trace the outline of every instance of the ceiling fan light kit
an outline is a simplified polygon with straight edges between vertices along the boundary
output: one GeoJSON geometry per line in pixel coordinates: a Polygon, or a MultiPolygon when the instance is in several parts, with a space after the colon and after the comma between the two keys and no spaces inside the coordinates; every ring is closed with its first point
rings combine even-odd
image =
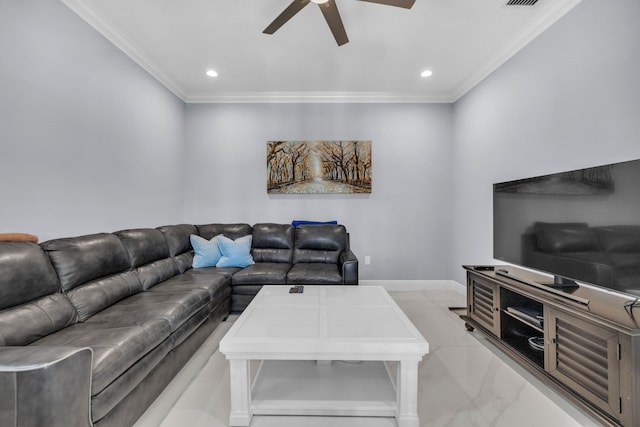
{"type": "MultiPolygon", "coordinates": [[[[266,34],[273,34],[308,4],[311,2],[318,4],[335,39],[338,46],[345,44],[349,41],[342,21],[335,0],[293,0],[293,2],[262,32],[266,34]]],[[[357,0],[368,2],[409,9],[413,6],[416,0],[357,0]]]]}

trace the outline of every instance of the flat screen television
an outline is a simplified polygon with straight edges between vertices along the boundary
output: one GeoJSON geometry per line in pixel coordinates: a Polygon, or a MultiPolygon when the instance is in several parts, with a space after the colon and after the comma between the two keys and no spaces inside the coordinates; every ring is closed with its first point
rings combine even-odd
{"type": "Polygon", "coordinates": [[[592,284],[636,297],[640,295],[640,160],[628,161],[493,184],[494,259],[548,273],[554,276],[556,286],[575,286],[575,282],[592,284]]]}

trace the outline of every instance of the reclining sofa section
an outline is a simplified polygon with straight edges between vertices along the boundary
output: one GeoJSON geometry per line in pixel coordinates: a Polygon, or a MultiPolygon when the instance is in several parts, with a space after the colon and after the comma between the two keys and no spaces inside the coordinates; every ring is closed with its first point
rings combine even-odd
{"type": "Polygon", "coordinates": [[[242,268],[225,267],[212,269],[221,270],[231,275],[231,312],[243,311],[263,285],[291,285],[320,284],[325,285],[358,284],[358,259],[349,247],[349,236],[344,225],[323,224],[303,225],[296,227],[286,224],[275,224],[261,223],[252,227],[247,224],[218,224],[197,226],[201,236],[209,240],[220,233],[232,239],[252,234],[252,247],[251,251],[255,264],[242,268]]]}
{"type": "Polygon", "coordinates": [[[229,312],[243,310],[263,284],[358,284],[358,260],[349,249],[346,229],[340,225],[294,227],[280,224],[213,224],[197,226],[182,224],[149,229],[139,229],[52,240],[39,245],[29,242],[0,242],[0,417],[0,426],[101,427],[131,427],[229,312]],[[254,264],[246,268],[191,268],[193,253],[189,238],[193,233],[208,238],[222,233],[231,239],[252,233],[254,264]]]}

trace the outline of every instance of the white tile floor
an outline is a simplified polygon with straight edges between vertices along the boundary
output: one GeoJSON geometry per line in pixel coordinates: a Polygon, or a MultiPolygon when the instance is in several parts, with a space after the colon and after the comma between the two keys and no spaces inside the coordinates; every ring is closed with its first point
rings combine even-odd
{"type": "MultiPolygon", "coordinates": [[[[422,426],[448,426],[559,427],[598,426],[598,424],[503,355],[477,333],[467,333],[463,323],[448,307],[465,305],[465,296],[454,291],[442,290],[391,292],[392,296],[430,344],[430,352],[421,363],[419,373],[419,414],[422,426]]],[[[224,321],[176,378],[140,419],[134,427],[220,427],[228,425],[229,403],[229,372],[226,359],[217,350],[218,342],[231,324],[224,321]]],[[[392,427],[396,425],[393,419],[379,418],[296,417],[254,416],[251,427],[392,427]]]]}

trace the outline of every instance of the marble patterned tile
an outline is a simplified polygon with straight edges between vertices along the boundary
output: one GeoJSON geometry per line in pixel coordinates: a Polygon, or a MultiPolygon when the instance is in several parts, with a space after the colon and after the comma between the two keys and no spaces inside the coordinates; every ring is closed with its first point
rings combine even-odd
{"type": "Polygon", "coordinates": [[[433,351],[442,346],[477,346],[481,345],[474,337],[470,335],[464,326],[464,323],[454,314],[447,310],[446,312],[438,308],[427,309],[417,306],[409,306],[398,304],[401,308],[424,337],[429,342],[430,350],[433,351]]]}
{"type": "Polygon", "coordinates": [[[462,390],[467,398],[474,399],[480,392],[487,377],[500,366],[504,364],[499,360],[488,350],[481,346],[451,346],[436,349],[432,354],[432,358],[438,360],[446,371],[447,380],[457,384],[462,390]]]}
{"type": "Polygon", "coordinates": [[[429,358],[419,365],[419,382],[418,387],[419,415],[422,425],[427,426],[479,426],[488,425],[486,420],[459,384],[451,380],[450,374],[436,354],[431,354],[429,358]]]}
{"type": "Polygon", "coordinates": [[[230,398],[229,393],[229,368],[226,360],[220,352],[216,351],[211,357],[205,367],[200,371],[198,375],[184,391],[174,405],[173,408],[187,411],[194,410],[204,410],[210,415],[218,416],[226,421],[228,415],[230,398]]]}
{"type": "MultiPolygon", "coordinates": [[[[497,396],[492,396],[490,400],[485,400],[481,406],[481,413],[491,421],[489,425],[499,427],[508,427],[516,425],[524,427],[585,427],[589,425],[575,419],[557,406],[536,388],[526,383],[513,391],[512,396],[502,392],[497,396]]],[[[590,424],[594,427],[598,424],[590,424]]],[[[476,404],[481,403],[476,400],[476,404]]]]}
{"type": "Polygon", "coordinates": [[[438,306],[425,295],[420,292],[394,291],[389,293],[394,300],[399,306],[407,307],[414,306],[412,307],[430,308],[434,308],[438,306]]]}
{"type": "Polygon", "coordinates": [[[211,388],[217,389],[222,399],[227,401],[227,413],[224,417],[225,423],[228,417],[229,388],[228,384],[228,366],[224,357],[217,351],[219,342],[222,337],[231,326],[232,322],[222,322],[189,361],[136,423],[134,427],[157,427],[165,424],[167,419],[175,416],[176,409],[189,409],[194,406],[200,412],[205,405],[190,392],[204,387],[205,392],[201,396],[209,396],[211,388]],[[227,372],[227,377],[223,380],[219,379],[219,375],[210,375],[206,373],[212,370],[221,370],[227,372]],[[208,379],[208,384],[203,385],[203,378],[208,379]]]}
{"type": "Polygon", "coordinates": [[[434,290],[432,291],[421,291],[423,295],[427,296],[427,299],[439,307],[448,309],[448,307],[466,307],[466,295],[454,291],[438,290],[434,290]]]}
{"type": "MultiPolygon", "coordinates": [[[[469,333],[457,315],[447,309],[451,306],[465,306],[465,296],[452,290],[431,290],[427,291],[395,291],[391,293],[394,299],[430,343],[430,352],[419,365],[419,412],[422,427],[486,427],[490,426],[507,427],[515,426],[566,427],[583,426],[594,427],[598,425],[574,406],[551,390],[497,350],[477,333],[469,333]]],[[[135,425],[135,427],[219,427],[228,426],[229,404],[229,372],[227,360],[217,350],[217,343],[234,319],[232,318],[216,330],[214,334],[202,347],[178,376],[135,425]]],[[[251,427],[392,427],[396,425],[392,418],[337,417],[295,417],[255,416],[251,427]]]]}

